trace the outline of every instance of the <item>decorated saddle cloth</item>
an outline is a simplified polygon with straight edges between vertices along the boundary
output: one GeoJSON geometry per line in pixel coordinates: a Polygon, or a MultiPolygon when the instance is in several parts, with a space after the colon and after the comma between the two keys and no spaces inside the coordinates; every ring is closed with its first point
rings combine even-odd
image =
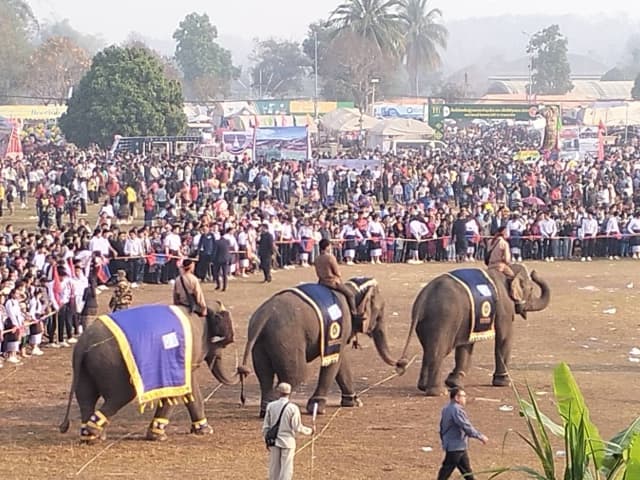
{"type": "Polygon", "coordinates": [[[170,403],[181,397],[186,400],[192,398],[191,371],[193,342],[191,325],[186,313],[179,306],[159,305],[146,305],[103,315],[98,318],[114,335],[129,373],[141,412],[148,405],[152,406],[155,400],[166,399],[170,403]]]}
{"type": "Polygon", "coordinates": [[[472,343],[483,340],[495,339],[496,288],[492,280],[484,270],[472,268],[468,269],[459,269],[446,273],[452,278],[464,287],[468,295],[471,306],[471,311],[470,320],[471,324],[469,342],[472,343]]]}
{"type": "Polygon", "coordinates": [[[337,298],[333,290],[320,284],[314,283],[307,283],[288,289],[296,294],[311,306],[315,311],[319,322],[320,330],[320,350],[321,364],[323,367],[336,363],[339,359],[341,347],[341,340],[343,324],[343,314],[337,298]]]}

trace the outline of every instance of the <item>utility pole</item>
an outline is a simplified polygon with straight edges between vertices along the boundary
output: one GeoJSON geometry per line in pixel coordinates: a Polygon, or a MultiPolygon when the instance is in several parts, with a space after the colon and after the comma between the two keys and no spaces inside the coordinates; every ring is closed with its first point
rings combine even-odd
{"type": "Polygon", "coordinates": [[[532,35],[525,31],[520,32],[528,38],[527,49],[529,54],[528,71],[528,75],[529,79],[528,84],[528,93],[527,98],[528,102],[531,102],[533,95],[532,89],[533,87],[533,78],[532,74],[533,70],[533,51],[528,49],[531,43],[532,35]]]}
{"type": "Polygon", "coordinates": [[[314,33],[314,80],[315,84],[314,93],[314,120],[316,127],[317,132],[316,135],[316,142],[319,143],[319,138],[318,117],[319,113],[318,104],[318,40],[317,29],[314,33]]]}
{"type": "Polygon", "coordinates": [[[262,71],[260,68],[259,73],[259,98],[262,99],[262,93],[263,95],[262,86],[262,71]]]}
{"type": "Polygon", "coordinates": [[[372,85],[372,94],[371,111],[371,115],[375,117],[375,101],[376,85],[381,81],[377,78],[372,78],[370,81],[372,85]]]}

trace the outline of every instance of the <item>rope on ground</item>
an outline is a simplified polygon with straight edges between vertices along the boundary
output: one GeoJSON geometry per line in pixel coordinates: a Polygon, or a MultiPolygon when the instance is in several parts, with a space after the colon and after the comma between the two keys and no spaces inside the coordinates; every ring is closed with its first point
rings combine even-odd
{"type": "MultiPolygon", "coordinates": [[[[129,432],[115,440],[110,443],[101,450],[89,460],[76,472],[75,476],[78,476],[90,465],[99,457],[116,444],[125,439],[133,435],[137,434],[141,434],[146,428],[132,432],[129,432]]],[[[218,391],[223,384],[220,382],[204,400],[204,404],[218,391]]]]}
{"type": "MultiPolygon", "coordinates": [[[[312,443],[323,435],[340,412],[344,408],[340,406],[329,419],[329,420],[317,435],[314,435],[312,439],[308,441],[294,453],[297,455],[309,447],[312,443]]],[[[394,373],[359,392],[356,396],[361,396],[368,392],[372,389],[385,383],[401,375],[395,371],[394,373]]],[[[417,357],[415,354],[407,364],[404,370],[408,369],[411,364],[413,364],[417,357]]]]}

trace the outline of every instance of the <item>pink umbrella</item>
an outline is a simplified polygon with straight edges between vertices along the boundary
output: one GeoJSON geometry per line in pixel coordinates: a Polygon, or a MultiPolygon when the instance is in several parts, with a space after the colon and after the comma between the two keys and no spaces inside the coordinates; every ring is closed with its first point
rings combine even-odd
{"type": "Polygon", "coordinates": [[[523,203],[531,205],[544,206],[545,202],[541,199],[537,197],[533,196],[532,196],[522,199],[523,203]]]}

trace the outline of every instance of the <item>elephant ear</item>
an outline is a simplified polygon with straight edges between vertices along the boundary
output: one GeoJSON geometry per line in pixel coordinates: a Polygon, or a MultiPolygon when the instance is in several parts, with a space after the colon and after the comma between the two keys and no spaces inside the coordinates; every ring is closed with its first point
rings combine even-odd
{"type": "Polygon", "coordinates": [[[526,273],[524,270],[520,270],[511,281],[510,288],[510,294],[513,300],[517,302],[521,302],[524,301],[524,284],[526,273]]]}

